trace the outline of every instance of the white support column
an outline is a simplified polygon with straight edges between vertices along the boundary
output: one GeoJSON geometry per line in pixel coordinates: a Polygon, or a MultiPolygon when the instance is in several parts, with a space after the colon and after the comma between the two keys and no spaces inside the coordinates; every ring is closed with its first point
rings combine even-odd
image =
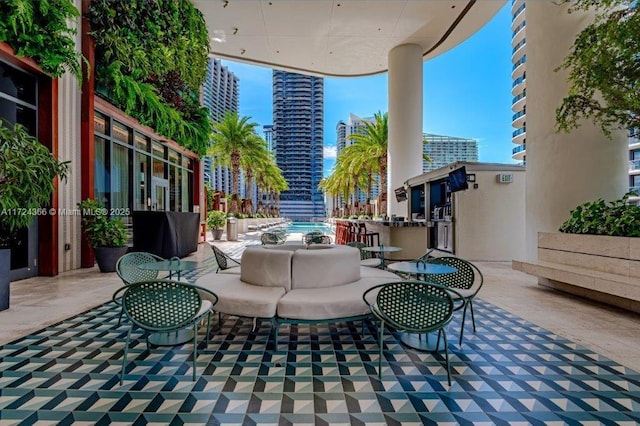
{"type": "Polygon", "coordinates": [[[526,211],[525,215],[526,237],[526,260],[532,262],[537,261],[537,232],[555,232],[569,216],[570,211],[581,203],[602,198],[608,201],[621,197],[628,189],[628,144],[625,130],[613,132],[611,139],[603,135],[598,126],[585,122],[572,133],[557,133],[555,129],[555,111],[568,91],[567,72],[554,72],[569,52],[577,33],[592,20],[592,15],[584,13],[567,13],[567,4],[558,5],[551,2],[527,2],[526,10],[527,30],[527,84],[526,211]]]}
{"type": "Polygon", "coordinates": [[[423,60],[421,47],[414,44],[408,44],[395,47],[389,52],[388,59],[389,64],[388,79],[389,101],[388,122],[389,128],[388,153],[387,208],[387,215],[407,216],[408,212],[407,201],[398,203],[395,198],[394,190],[402,185],[407,179],[418,175],[422,173],[422,158],[423,146],[422,141],[423,127],[422,123],[423,107],[423,60]]]}

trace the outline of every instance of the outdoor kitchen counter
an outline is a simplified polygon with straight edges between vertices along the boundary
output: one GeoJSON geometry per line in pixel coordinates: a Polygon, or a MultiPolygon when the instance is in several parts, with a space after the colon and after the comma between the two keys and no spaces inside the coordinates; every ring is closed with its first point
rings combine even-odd
{"type": "Polygon", "coordinates": [[[387,257],[393,260],[411,260],[421,257],[428,249],[428,231],[427,224],[423,222],[385,221],[360,221],[365,223],[368,232],[379,232],[380,244],[385,245],[402,247],[402,252],[392,253],[387,257]]]}

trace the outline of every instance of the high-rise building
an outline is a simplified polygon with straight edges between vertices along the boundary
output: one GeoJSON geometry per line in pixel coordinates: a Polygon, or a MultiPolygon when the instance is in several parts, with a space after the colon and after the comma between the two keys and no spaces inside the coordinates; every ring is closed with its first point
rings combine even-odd
{"type": "Polygon", "coordinates": [[[357,133],[361,133],[364,126],[364,122],[373,122],[374,118],[372,117],[362,118],[350,112],[349,118],[347,122],[339,121],[336,127],[337,141],[336,139],[337,155],[347,146],[351,145],[352,141],[348,139],[350,135],[357,133]]]}
{"type": "Polygon", "coordinates": [[[429,156],[433,161],[429,162],[423,160],[423,171],[425,172],[439,168],[458,161],[478,162],[478,147],[476,139],[470,139],[439,135],[429,134],[425,133],[423,137],[426,142],[423,148],[423,152],[429,156]]]}
{"type": "Polygon", "coordinates": [[[514,0],[512,4],[512,22],[511,26],[512,32],[512,93],[513,97],[512,102],[512,125],[515,129],[512,134],[512,142],[517,145],[512,150],[512,159],[519,161],[522,165],[526,164],[526,39],[525,0],[514,0]]]}
{"type": "Polygon", "coordinates": [[[280,194],[280,206],[281,214],[294,220],[309,220],[313,218],[325,216],[325,207],[322,192],[317,187],[323,175],[323,119],[324,91],[322,78],[274,70],[273,75],[273,143],[276,155],[276,160],[290,188],[280,194]]]}
{"type": "MultiPolygon", "coordinates": [[[[337,155],[339,156],[342,150],[354,142],[348,138],[351,134],[362,133],[365,126],[364,122],[374,122],[374,117],[369,117],[363,118],[351,113],[347,122],[340,120],[336,126],[336,141],[337,155]]],[[[371,199],[376,198],[379,194],[379,178],[377,174],[373,181],[371,199]]],[[[357,201],[360,203],[366,202],[368,196],[362,190],[358,189],[357,201]]],[[[345,201],[342,195],[339,195],[337,200],[338,206],[345,206],[345,201]]]]}
{"type": "Polygon", "coordinates": [[[264,125],[263,128],[264,138],[267,144],[267,148],[269,152],[271,152],[275,154],[274,150],[273,141],[273,125],[264,125]]]}
{"type": "MultiPolygon", "coordinates": [[[[209,109],[212,120],[218,122],[223,118],[226,112],[238,112],[239,104],[238,100],[239,80],[226,66],[222,66],[221,60],[210,58],[208,62],[206,79],[203,85],[203,105],[209,109]]],[[[211,185],[215,189],[229,194],[233,192],[231,187],[232,183],[231,171],[227,167],[217,166],[213,166],[213,158],[206,156],[203,160],[204,182],[211,185]]],[[[240,185],[242,191],[244,185],[240,185]]]]}

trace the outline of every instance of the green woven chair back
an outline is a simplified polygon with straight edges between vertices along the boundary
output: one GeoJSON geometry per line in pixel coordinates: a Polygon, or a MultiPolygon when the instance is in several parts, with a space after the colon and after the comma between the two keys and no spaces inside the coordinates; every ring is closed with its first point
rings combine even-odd
{"type": "Polygon", "coordinates": [[[303,240],[304,244],[331,244],[331,239],[329,235],[324,235],[319,231],[313,231],[308,233],[303,236],[303,240]]]}
{"type": "Polygon", "coordinates": [[[452,266],[458,270],[454,273],[446,274],[426,274],[426,280],[428,281],[437,283],[446,287],[463,290],[470,289],[474,284],[476,276],[475,268],[469,261],[454,257],[441,257],[437,258],[431,258],[427,260],[430,263],[452,266]]]}
{"type": "Polygon", "coordinates": [[[182,328],[193,323],[195,316],[199,312],[202,300],[197,288],[184,283],[167,280],[155,280],[131,284],[123,295],[123,306],[126,313],[133,323],[146,330],[159,331],[168,331],[182,328]]]}
{"type": "Polygon", "coordinates": [[[227,260],[227,258],[224,252],[223,252],[214,245],[212,243],[211,247],[214,253],[215,258],[219,268],[222,270],[228,269],[229,268],[227,260]]]}
{"type": "Polygon", "coordinates": [[[286,241],[285,240],[283,235],[275,232],[264,232],[261,236],[261,243],[264,245],[278,245],[282,244],[286,241]]]}
{"type": "Polygon", "coordinates": [[[364,243],[360,242],[349,242],[345,245],[352,247],[358,248],[360,251],[360,259],[363,260],[372,258],[372,252],[364,250],[362,249],[368,246],[364,243]]]}
{"type": "Polygon", "coordinates": [[[145,270],[139,268],[138,265],[164,260],[158,256],[145,252],[133,252],[131,253],[127,253],[118,260],[116,266],[116,271],[118,275],[126,285],[142,281],[154,280],[158,277],[159,271],[145,270]]]}
{"type": "Polygon", "coordinates": [[[383,285],[377,295],[375,309],[385,322],[399,330],[416,333],[429,332],[440,328],[451,320],[454,308],[452,297],[446,288],[432,283],[408,281],[383,285]]]}

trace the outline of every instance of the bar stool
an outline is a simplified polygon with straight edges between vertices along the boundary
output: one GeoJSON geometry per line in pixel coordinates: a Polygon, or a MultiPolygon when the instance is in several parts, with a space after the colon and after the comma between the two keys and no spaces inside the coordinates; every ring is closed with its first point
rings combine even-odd
{"type": "Polygon", "coordinates": [[[366,228],[366,224],[360,223],[358,226],[357,237],[357,241],[363,242],[369,246],[374,246],[374,236],[376,240],[376,245],[380,246],[379,237],[379,232],[367,232],[366,228]]]}

